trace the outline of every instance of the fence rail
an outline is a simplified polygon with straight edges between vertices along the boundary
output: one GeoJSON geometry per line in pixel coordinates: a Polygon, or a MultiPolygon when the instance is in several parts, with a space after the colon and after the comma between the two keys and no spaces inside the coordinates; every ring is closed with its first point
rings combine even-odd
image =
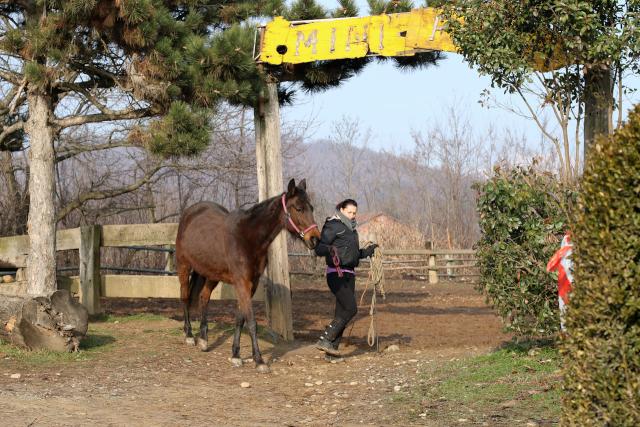
{"type": "MultiPolygon", "coordinates": [[[[57,251],[79,250],[79,267],[61,267],[60,272],[78,270],[78,276],[61,276],[58,281],[60,286],[79,293],[80,301],[93,313],[100,312],[100,296],[140,298],[154,297],[165,298],[179,298],[179,289],[172,255],[178,226],[177,222],[161,224],[97,225],[57,231],[56,236],[57,251]],[[109,266],[100,266],[100,250],[107,247],[165,252],[169,254],[167,268],[163,270],[109,266]],[[104,271],[151,273],[156,275],[101,274],[104,271]]],[[[443,250],[417,249],[382,250],[384,270],[392,274],[402,272],[407,273],[426,274],[430,283],[437,283],[439,278],[476,277],[475,251],[468,249],[443,250]]],[[[4,271],[7,263],[16,267],[16,283],[0,285],[0,293],[15,293],[24,287],[24,270],[27,265],[29,244],[27,236],[0,237],[0,260],[4,271]]],[[[311,275],[324,275],[324,260],[315,256],[312,252],[294,252],[289,254],[293,267],[289,274],[311,275]]],[[[229,284],[220,284],[212,294],[211,299],[233,299],[236,295],[229,284]]],[[[264,291],[260,288],[253,299],[264,300],[264,291]]],[[[361,271],[368,270],[367,261],[363,260],[361,271]]]]}

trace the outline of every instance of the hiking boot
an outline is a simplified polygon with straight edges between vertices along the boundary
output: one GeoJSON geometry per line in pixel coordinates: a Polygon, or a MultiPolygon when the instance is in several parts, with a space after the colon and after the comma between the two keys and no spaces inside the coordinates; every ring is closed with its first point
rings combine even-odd
{"type": "Polygon", "coordinates": [[[325,354],[324,359],[326,361],[332,363],[340,363],[345,361],[344,357],[340,356],[334,356],[329,354],[325,354]]]}
{"type": "Polygon", "coordinates": [[[343,330],[346,322],[339,319],[334,319],[326,328],[315,345],[317,349],[321,350],[330,355],[339,356],[338,347],[343,330]]]}
{"type": "Polygon", "coordinates": [[[340,354],[337,348],[332,341],[330,341],[323,336],[316,342],[315,347],[318,349],[325,352],[328,355],[336,356],[340,356],[340,354]]]}

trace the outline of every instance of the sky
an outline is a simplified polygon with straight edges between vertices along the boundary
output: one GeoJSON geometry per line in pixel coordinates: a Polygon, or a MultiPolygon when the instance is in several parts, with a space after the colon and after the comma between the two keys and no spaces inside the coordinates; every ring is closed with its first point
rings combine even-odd
{"type": "MultiPolygon", "coordinates": [[[[321,93],[309,94],[299,92],[294,105],[282,108],[281,114],[284,121],[313,121],[314,125],[309,139],[329,138],[332,131],[332,123],[345,116],[358,120],[363,129],[371,129],[372,137],[369,146],[374,149],[384,148],[410,152],[413,145],[412,131],[421,131],[425,133],[439,122],[445,122],[447,108],[454,107],[460,110],[466,115],[477,134],[482,134],[490,126],[499,131],[507,129],[518,134],[524,134],[533,145],[539,144],[541,133],[535,122],[498,107],[488,108],[480,105],[481,91],[490,88],[490,79],[486,76],[481,76],[464,61],[461,55],[447,52],[446,58],[433,67],[415,71],[402,71],[395,68],[391,62],[370,64],[359,74],[338,87],[321,93]]],[[[521,109],[524,105],[517,95],[505,95],[499,88],[490,92],[501,104],[510,104],[521,109]]],[[[357,1],[361,16],[369,13],[366,1],[357,1]]],[[[623,109],[628,110],[634,102],[639,102],[638,95],[628,100],[623,109]]],[[[323,0],[319,2],[330,9],[337,5],[335,1],[323,0]]],[[[640,78],[636,77],[630,83],[632,87],[640,88],[640,78]]]]}

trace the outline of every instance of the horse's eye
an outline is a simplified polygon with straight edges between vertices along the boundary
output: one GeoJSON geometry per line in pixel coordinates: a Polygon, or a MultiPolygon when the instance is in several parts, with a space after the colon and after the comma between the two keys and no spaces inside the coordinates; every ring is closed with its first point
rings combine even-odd
{"type": "Polygon", "coordinates": [[[294,207],[295,210],[299,212],[302,212],[303,210],[302,208],[295,206],[297,207],[294,207]]]}

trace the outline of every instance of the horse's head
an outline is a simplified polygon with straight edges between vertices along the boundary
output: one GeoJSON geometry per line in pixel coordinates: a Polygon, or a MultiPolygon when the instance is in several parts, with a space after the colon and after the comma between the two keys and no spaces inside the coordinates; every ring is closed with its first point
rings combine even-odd
{"type": "Polygon", "coordinates": [[[286,226],[287,230],[298,237],[301,238],[308,248],[313,249],[316,245],[320,237],[320,233],[316,224],[313,214],[313,207],[311,204],[306,191],[306,180],[304,179],[296,186],[295,180],[291,179],[288,184],[288,187],[284,197],[285,209],[285,214],[289,215],[286,226]]]}

